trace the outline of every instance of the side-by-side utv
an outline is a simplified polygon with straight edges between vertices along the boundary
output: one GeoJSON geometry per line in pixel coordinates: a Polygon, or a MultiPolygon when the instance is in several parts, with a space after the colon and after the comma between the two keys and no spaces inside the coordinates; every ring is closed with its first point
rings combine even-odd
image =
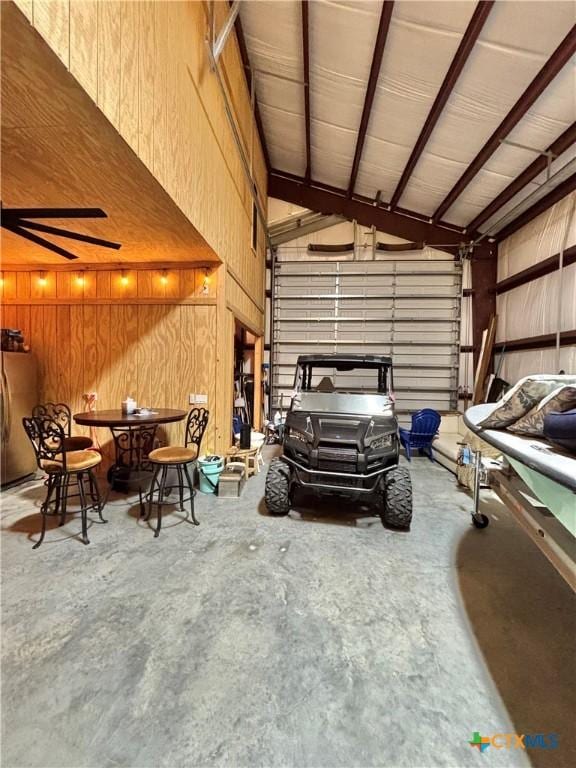
{"type": "Polygon", "coordinates": [[[388,355],[319,354],[298,357],[293,396],[286,420],[283,437],[283,455],[271,461],[266,480],[265,500],[271,515],[288,515],[295,488],[300,487],[326,493],[333,493],[355,499],[364,494],[375,495],[382,520],[387,526],[408,529],[412,518],[412,489],[408,469],[399,466],[398,424],[394,411],[392,360],[388,355]]]}

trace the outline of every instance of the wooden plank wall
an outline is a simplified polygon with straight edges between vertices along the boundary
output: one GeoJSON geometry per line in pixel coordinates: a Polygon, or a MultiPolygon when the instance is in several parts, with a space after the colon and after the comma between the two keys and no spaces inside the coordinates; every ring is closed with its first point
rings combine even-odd
{"type": "Polygon", "coordinates": [[[239,284],[231,275],[227,275],[226,284],[226,295],[227,307],[234,312],[235,315],[241,323],[257,336],[263,335],[263,318],[261,307],[256,305],[239,284]]]}
{"type": "MultiPolygon", "coordinates": [[[[265,238],[261,230],[256,256],[251,247],[252,197],[226,117],[224,103],[214,74],[209,70],[204,41],[207,24],[207,2],[110,2],[102,0],[17,0],[17,5],[59,57],[222,260],[226,262],[228,270],[260,308],[264,304],[265,238]]],[[[256,131],[237,42],[231,34],[221,59],[221,70],[235,108],[237,124],[252,168],[262,207],[266,208],[266,167],[256,131]]],[[[219,29],[227,12],[228,3],[223,0],[215,4],[219,29]]]]}
{"type": "MultiPolygon", "coordinates": [[[[210,283],[205,285],[205,269],[167,270],[165,275],[159,270],[128,270],[125,285],[121,273],[100,270],[78,273],[64,271],[44,273],[20,271],[3,273],[1,326],[21,329],[39,361],[42,400],[68,401],[74,412],[86,410],[81,394],[97,391],[99,409],[116,408],[129,393],[142,405],[189,409],[189,393],[207,394],[211,416],[202,450],[215,451],[216,421],[217,273],[210,274],[210,283]],[[83,285],[76,279],[83,276],[83,285]]],[[[162,438],[175,443],[183,439],[183,424],[167,425],[162,438]]],[[[108,430],[99,433],[109,460],[112,454],[108,430]]],[[[219,372],[224,379],[232,379],[232,366],[219,372]]]]}

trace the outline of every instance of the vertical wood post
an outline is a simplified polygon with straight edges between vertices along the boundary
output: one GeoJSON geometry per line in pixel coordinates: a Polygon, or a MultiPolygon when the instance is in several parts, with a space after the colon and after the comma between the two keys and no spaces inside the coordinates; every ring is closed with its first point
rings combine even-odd
{"type": "Polygon", "coordinates": [[[497,244],[488,244],[477,247],[474,251],[471,262],[472,297],[473,351],[474,368],[476,368],[481,347],[483,331],[488,327],[491,316],[496,313],[497,251],[497,244]]]}

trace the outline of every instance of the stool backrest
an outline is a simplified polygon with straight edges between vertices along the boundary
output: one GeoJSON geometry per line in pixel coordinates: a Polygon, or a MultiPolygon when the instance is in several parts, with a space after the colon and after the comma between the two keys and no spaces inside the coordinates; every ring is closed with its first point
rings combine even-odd
{"type": "Polygon", "coordinates": [[[62,467],[62,471],[66,472],[66,453],[63,449],[63,447],[66,436],[64,429],[58,422],[51,418],[45,416],[35,418],[24,417],[22,420],[23,427],[33,447],[35,453],[38,466],[40,469],[44,469],[43,462],[47,461],[59,463],[62,467]]]}
{"type": "Polygon", "coordinates": [[[45,403],[36,405],[33,409],[32,414],[32,418],[50,418],[62,427],[66,436],[71,437],[71,411],[68,405],[64,403],[59,403],[47,402],[45,403]]]}
{"type": "Polygon", "coordinates": [[[209,410],[202,408],[192,408],[188,415],[186,425],[185,446],[187,447],[192,444],[196,446],[199,452],[201,443],[209,418],[209,410]]]}

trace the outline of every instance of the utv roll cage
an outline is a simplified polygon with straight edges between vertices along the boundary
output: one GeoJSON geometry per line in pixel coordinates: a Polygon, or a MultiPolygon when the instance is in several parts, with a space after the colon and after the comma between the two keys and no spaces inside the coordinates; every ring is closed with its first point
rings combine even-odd
{"type": "Polygon", "coordinates": [[[338,356],[331,354],[319,354],[317,355],[306,355],[298,357],[294,383],[294,391],[312,391],[312,378],[314,369],[331,369],[341,373],[359,369],[378,370],[378,379],[377,392],[386,394],[393,389],[392,372],[392,357],[382,355],[358,355],[350,354],[338,356]]]}

